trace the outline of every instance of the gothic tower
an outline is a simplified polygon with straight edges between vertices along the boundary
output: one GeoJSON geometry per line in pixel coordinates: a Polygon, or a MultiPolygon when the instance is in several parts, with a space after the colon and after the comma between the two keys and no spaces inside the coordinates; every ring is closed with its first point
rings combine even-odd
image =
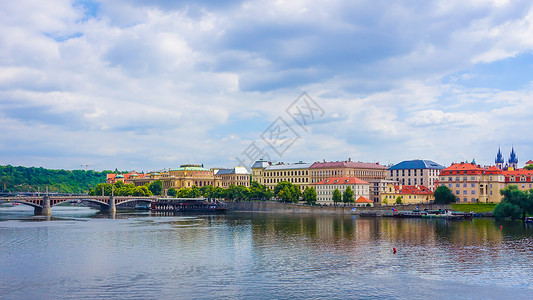
{"type": "Polygon", "coordinates": [[[513,168],[513,170],[517,170],[518,166],[518,157],[517,157],[513,147],[511,152],[510,157],[508,161],[508,166],[509,168],[513,168]]]}
{"type": "Polygon", "coordinates": [[[503,170],[504,166],[504,162],[503,155],[501,153],[501,149],[499,148],[497,156],[495,160],[495,166],[501,170],[503,170]]]}

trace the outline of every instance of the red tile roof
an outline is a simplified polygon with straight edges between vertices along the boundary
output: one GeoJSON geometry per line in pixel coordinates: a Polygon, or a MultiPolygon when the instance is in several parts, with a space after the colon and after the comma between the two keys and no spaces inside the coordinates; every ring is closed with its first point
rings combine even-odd
{"type": "Polygon", "coordinates": [[[533,160],[530,160],[526,162],[526,165],[533,164],[533,160]]]}
{"type": "Polygon", "coordinates": [[[335,162],[315,162],[308,168],[313,169],[336,168],[345,168],[378,169],[383,169],[383,170],[387,169],[387,167],[379,164],[380,163],[365,163],[361,162],[343,161],[339,161],[335,162]]]}
{"type": "Polygon", "coordinates": [[[492,167],[488,169],[485,169],[477,165],[470,163],[458,163],[446,168],[441,171],[440,175],[470,175],[493,174],[501,174],[502,171],[495,167],[492,167]]]}
{"type": "Polygon", "coordinates": [[[318,182],[313,184],[319,185],[334,184],[369,184],[369,183],[356,177],[331,177],[318,182]]]}
{"type": "Polygon", "coordinates": [[[359,203],[373,203],[373,201],[369,199],[362,196],[361,196],[354,202],[359,203]]]}
{"type": "Polygon", "coordinates": [[[401,185],[403,186],[398,185],[394,185],[395,192],[393,193],[405,194],[409,194],[430,195],[434,193],[426,187],[422,185],[421,186],[417,186],[401,185]]]}

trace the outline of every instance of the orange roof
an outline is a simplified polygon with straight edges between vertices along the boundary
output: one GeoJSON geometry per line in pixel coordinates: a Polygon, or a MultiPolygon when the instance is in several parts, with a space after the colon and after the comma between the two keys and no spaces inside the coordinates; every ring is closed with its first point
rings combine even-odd
{"type": "Polygon", "coordinates": [[[369,199],[362,196],[361,196],[354,202],[359,203],[373,203],[373,201],[369,199]]]}
{"type": "Polygon", "coordinates": [[[369,183],[356,177],[333,177],[322,180],[314,184],[320,185],[333,184],[369,184],[369,183]]]}
{"type": "Polygon", "coordinates": [[[533,161],[531,160],[530,160],[526,162],[526,165],[533,164],[533,161]]]}
{"type": "Polygon", "coordinates": [[[107,180],[114,179],[115,179],[115,178],[117,174],[113,174],[109,173],[107,175],[107,180]]]}
{"type": "Polygon", "coordinates": [[[413,194],[430,195],[434,193],[426,187],[422,185],[423,186],[414,186],[404,185],[400,187],[399,185],[394,185],[395,191],[395,193],[404,194],[413,194]]]}
{"type": "Polygon", "coordinates": [[[521,169],[517,170],[511,171],[503,171],[503,175],[506,177],[515,176],[533,176],[533,170],[521,169]]]}
{"type": "Polygon", "coordinates": [[[441,171],[440,175],[470,175],[493,174],[501,174],[501,170],[494,166],[488,169],[485,169],[479,166],[472,163],[458,163],[446,168],[441,171]]]}

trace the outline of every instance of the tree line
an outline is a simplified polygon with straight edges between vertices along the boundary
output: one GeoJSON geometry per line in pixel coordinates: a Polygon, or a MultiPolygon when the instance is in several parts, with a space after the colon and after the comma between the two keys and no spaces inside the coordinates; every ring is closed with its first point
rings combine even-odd
{"type": "MultiPolygon", "coordinates": [[[[241,185],[231,185],[226,189],[209,185],[200,187],[196,186],[180,188],[181,189],[169,188],[166,193],[167,196],[177,198],[198,198],[200,197],[218,199],[225,199],[233,201],[267,201],[274,197],[284,202],[289,202],[296,203],[301,199],[311,205],[316,204],[316,190],[312,187],[307,187],[301,194],[299,187],[292,183],[285,181],[278,183],[275,187],[273,191],[253,180],[250,187],[246,187],[241,185]]],[[[120,196],[150,196],[154,195],[158,196],[163,195],[162,180],[158,180],[137,187],[133,184],[125,184],[120,181],[113,184],[100,183],[91,188],[88,194],[94,196],[102,195],[107,196],[113,195],[120,196]]]]}
{"type": "Polygon", "coordinates": [[[0,190],[7,192],[29,192],[46,191],[47,187],[50,192],[73,193],[86,193],[92,187],[98,183],[106,180],[106,174],[112,171],[97,172],[92,170],[55,170],[42,168],[15,166],[8,165],[6,166],[0,166],[0,190]]]}

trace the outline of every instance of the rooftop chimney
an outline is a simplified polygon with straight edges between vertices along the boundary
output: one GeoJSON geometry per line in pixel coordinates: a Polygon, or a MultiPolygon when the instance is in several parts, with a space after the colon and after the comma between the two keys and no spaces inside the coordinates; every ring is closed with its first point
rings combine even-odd
{"type": "Polygon", "coordinates": [[[348,162],[351,162],[351,158],[350,159],[349,157],[348,162]]]}

